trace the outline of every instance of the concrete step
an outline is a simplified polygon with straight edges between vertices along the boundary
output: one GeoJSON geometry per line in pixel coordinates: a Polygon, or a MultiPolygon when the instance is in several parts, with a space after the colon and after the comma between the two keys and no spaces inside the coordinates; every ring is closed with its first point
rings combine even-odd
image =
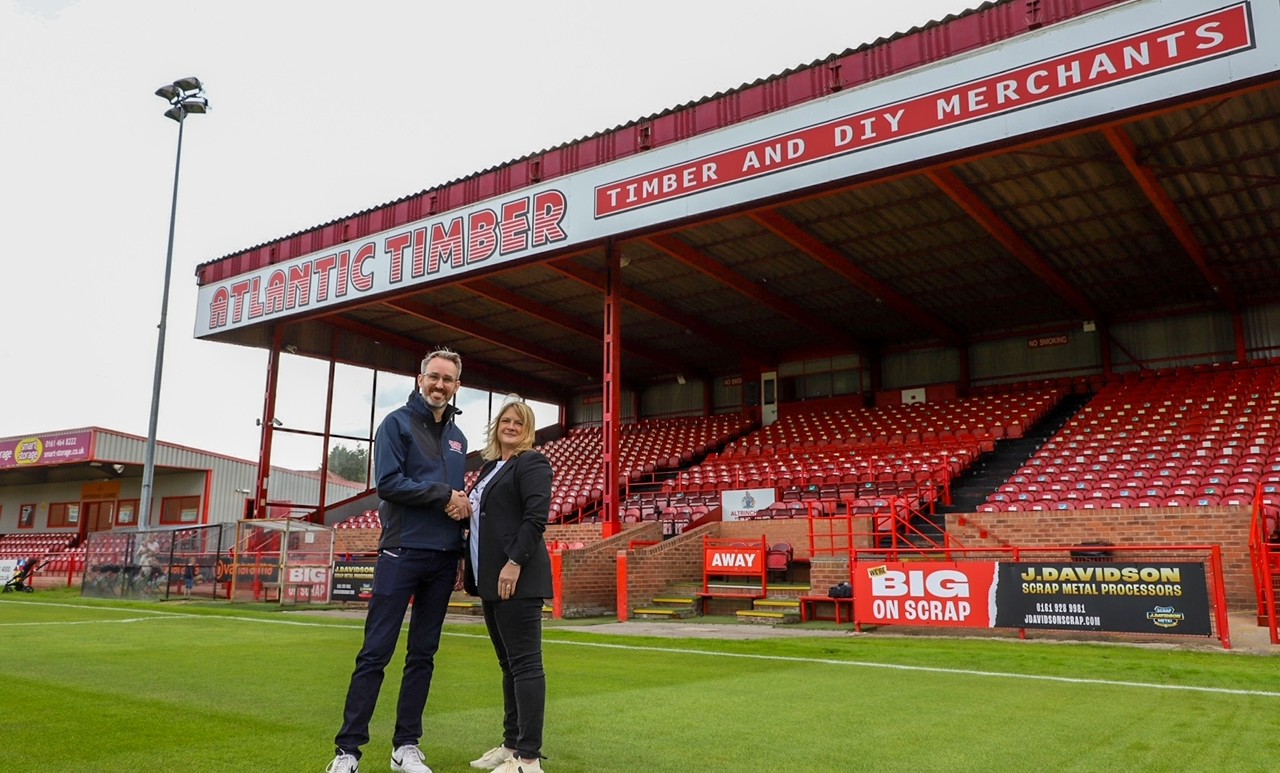
{"type": "Polygon", "coordinates": [[[754,609],[736,611],[735,616],[739,622],[762,624],[794,623],[799,621],[800,617],[798,609],[794,612],[770,611],[754,609]]]}
{"type": "Polygon", "coordinates": [[[759,609],[781,611],[793,610],[798,613],[800,605],[799,599],[784,599],[767,598],[754,601],[754,608],[759,609]]]}
{"type": "Polygon", "coordinates": [[[694,612],[692,607],[686,608],[664,607],[643,607],[632,610],[632,617],[640,619],[682,619],[693,616],[694,612]]]}
{"type": "Polygon", "coordinates": [[[448,604],[448,609],[449,613],[472,615],[478,616],[483,614],[482,602],[475,598],[474,600],[451,600],[448,604]]]}
{"type": "Polygon", "coordinates": [[[652,598],[652,603],[659,606],[680,605],[688,605],[692,606],[697,601],[697,597],[693,596],[663,596],[652,598]]]}

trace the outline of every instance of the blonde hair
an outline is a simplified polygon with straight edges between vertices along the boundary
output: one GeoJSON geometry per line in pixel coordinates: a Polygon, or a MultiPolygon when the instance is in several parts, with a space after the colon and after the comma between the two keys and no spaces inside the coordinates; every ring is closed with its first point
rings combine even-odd
{"type": "Polygon", "coordinates": [[[510,410],[514,410],[524,426],[524,432],[514,451],[513,456],[532,449],[534,444],[536,432],[535,417],[531,407],[517,395],[511,394],[494,416],[486,429],[486,445],[481,454],[481,458],[487,461],[500,458],[502,454],[502,447],[498,435],[499,424],[502,417],[510,410]]]}

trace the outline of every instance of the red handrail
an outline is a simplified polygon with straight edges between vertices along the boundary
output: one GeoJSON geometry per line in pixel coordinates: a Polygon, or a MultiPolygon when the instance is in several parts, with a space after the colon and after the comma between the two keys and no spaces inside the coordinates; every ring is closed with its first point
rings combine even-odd
{"type": "Polygon", "coordinates": [[[1280,644],[1280,628],[1278,628],[1275,596],[1277,556],[1273,554],[1273,550],[1266,529],[1266,521],[1262,498],[1263,490],[1260,483],[1255,491],[1250,528],[1249,545],[1255,584],[1255,590],[1258,602],[1258,617],[1266,620],[1272,644],[1280,644]]]}

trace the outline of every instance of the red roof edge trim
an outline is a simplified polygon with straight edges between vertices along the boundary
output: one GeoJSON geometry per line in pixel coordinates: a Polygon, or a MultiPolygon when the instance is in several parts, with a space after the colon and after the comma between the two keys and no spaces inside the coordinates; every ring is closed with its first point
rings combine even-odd
{"type": "Polygon", "coordinates": [[[303,255],[525,187],[610,162],[816,99],[840,90],[849,89],[1108,7],[1134,0],[995,0],[962,12],[765,78],[550,148],[445,183],[197,266],[197,284],[208,284],[303,255]]]}

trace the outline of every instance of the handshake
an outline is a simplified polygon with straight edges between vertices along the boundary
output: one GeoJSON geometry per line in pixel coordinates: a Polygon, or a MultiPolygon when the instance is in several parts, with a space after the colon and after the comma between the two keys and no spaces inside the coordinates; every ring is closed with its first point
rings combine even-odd
{"type": "Polygon", "coordinates": [[[470,501],[467,495],[463,491],[454,490],[451,494],[448,502],[445,507],[445,514],[452,519],[458,521],[470,520],[472,512],[470,501]]]}

